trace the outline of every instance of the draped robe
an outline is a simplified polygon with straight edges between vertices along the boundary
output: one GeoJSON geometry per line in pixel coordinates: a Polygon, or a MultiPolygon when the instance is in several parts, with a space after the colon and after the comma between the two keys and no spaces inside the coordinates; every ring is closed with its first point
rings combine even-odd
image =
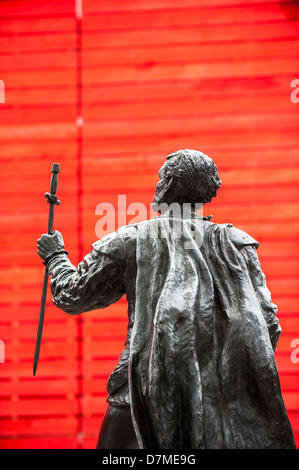
{"type": "Polygon", "coordinates": [[[276,314],[277,308],[272,302],[256,252],[258,243],[247,234],[227,224],[215,224],[196,216],[192,218],[173,219],[166,214],[138,224],[123,227],[94,244],[91,252],[76,269],[64,254],[58,255],[49,262],[53,300],[56,305],[72,315],[107,306],[126,294],[128,302],[128,334],[123,353],[107,384],[109,402],[120,406],[127,405],[131,407],[132,419],[139,447],[148,449],[261,448],[295,448],[294,438],[281,393],[280,384],[274,353],[281,331],[276,314]]]}

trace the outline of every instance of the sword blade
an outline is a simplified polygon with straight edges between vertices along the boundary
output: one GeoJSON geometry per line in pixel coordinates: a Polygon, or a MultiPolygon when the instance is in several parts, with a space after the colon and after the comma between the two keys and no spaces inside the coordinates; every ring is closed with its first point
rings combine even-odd
{"type": "Polygon", "coordinates": [[[43,327],[44,319],[45,306],[47,293],[48,281],[49,275],[47,267],[45,268],[43,286],[41,301],[40,312],[38,328],[36,342],[34,359],[33,372],[33,376],[35,376],[36,371],[38,363],[41,343],[43,327]]]}

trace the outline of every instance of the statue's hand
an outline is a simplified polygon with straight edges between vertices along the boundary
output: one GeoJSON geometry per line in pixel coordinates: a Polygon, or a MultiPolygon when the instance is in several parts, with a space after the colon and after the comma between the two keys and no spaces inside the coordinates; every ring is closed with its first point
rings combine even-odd
{"type": "Polygon", "coordinates": [[[37,242],[38,248],[38,253],[40,257],[44,260],[56,252],[59,252],[64,250],[64,241],[62,236],[60,232],[56,231],[54,231],[51,235],[47,234],[43,234],[40,239],[39,238],[37,242]]]}

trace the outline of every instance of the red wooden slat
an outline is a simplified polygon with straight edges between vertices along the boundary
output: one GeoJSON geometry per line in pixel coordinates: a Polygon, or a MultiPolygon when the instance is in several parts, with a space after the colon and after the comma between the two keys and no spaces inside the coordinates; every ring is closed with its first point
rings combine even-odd
{"type": "Polygon", "coordinates": [[[275,40],[285,38],[295,38],[298,33],[299,23],[295,20],[292,22],[278,22],[258,24],[256,25],[251,23],[240,25],[228,24],[223,26],[205,25],[203,27],[191,26],[183,26],[179,28],[164,28],[164,31],[159,28],[150,30],[140,28],[140,29],[125,31],[117,31],[117,34],[109,31],[93,32],[88,33],[83,36],[83,47],[88,48],[92,47],[96,44],[107,47],[132,46],[136,46],[140,47],[145,45],[164,44],[184,44],[205,42],[238,41],[250,38],[252,40],[270,39],[275,40]]]}
{"type": "MultiPolygon", "coordinates": [[[[114,12],[135,10],[145,10],[145,14],[148,9],[172,9],[177,8],[182,9],[182,3],[178,0],[148,0],[145,2],[141,2],[138,0],[127,0],[124,2],[121,0],[112,0],[100,8],[96,0],[89,0],[89,1],[83,10],[87,13],[91,12],[114,11],[114,12]]],[[[274,5],[278,3],[283,6],[288,0],[277,1],[279,0],[253,0],[249,2],[248,0],[201,0],[201,6],[208,7],[214,6],[216,8],[227,8],[236,5],[250,5],[255,6],[258,8],[260,4],[269,4],[274,5]]],[[[184,3],[184,9],[192,9],[192,7],[198,8],[198,0],[186,0],[184,3]]]]}
{"type": "MultiPolygon", "coordinates": [[[[232,98],[226,99],[224,95],[220,101],[218,97],[212,97],[207,101],[206,97],[202,97],[198,95],[193,96],[191,95],[179,100],[172,99],[172,101],[160,99],[156,102],[151,100],[127,103],[117,102],[97,103],[101,108],[102,112],[100,116],[94,104],[85,105],[85,114],[87,119],[93,120],[97,120],[103,116],[107,119],[113,120],[140,119],[153,118],[158,115],[162,117],[172,117],[175,112],[178,117],[187,118],[195,114],[197,107],[203,107],[202,114],[206,114],[206,118],[209,119],[215,114],[219,116],[233,113],[237,117],[241,110],[250,113],[256,113],[257,106],[250,96],[232,98]]],[[[259,111],[266,113],[270,109],[278,113],[284,113],[292,109],[291,102],[287,101],[284,93],[281,97],[274,93],[269,96],[261,96],[259,106],[259,111]]],[[[60,109],[54,108],[49,117],[57,115],[60,109]]],[[[32,121],[34,118],[34,112],[32,112],[32,121]]],[[[31,114],[25,113],[31,117],[31,114]]]]}
{"type": "Polygon", "coordinates": [[[45,3],[41,4],[35,0],[15,0],[13,3],[4,1],[5,2],[1,2],[0,9],[0,15],[3,19],[3,17],[9,17],[7,18],[22,16],[32,16],[39,15],[45,16],[53,14],[74,14],[74,3],[70,0],[61,0],[58,2],[45,3]]]}
{"type": "Polygon", "coordinates": [[[48,110],[47,109],[48,106],[63,105],[68,106],[76,104],[76,93],[75,86],[67,83],[63,85],[51,86],[45,86],[40,84],[34,88],[13,87],[8,83],[5,89],[6,103],[4,105],[4,109],[11,109],[12,105],[18,105],[18,107],[14,106],[17,118],[20,113],[22,113],[22,105],[26,105],[30,108],[36,106],[45,106],[44,111],[47,115],[48,110]]]}
{"type": "MultiPolygon", "coordinates": [[[[40,50],[44,51],[44,52],[56,50],[60,50],[67,51],[70,47],[71,49],[75,48],[76,38],[74,30],[68,30],[70,31],[54,34],[50,33],[42,35],[37,39],[36,35],[20,36],[4,36],[0,37],[0,45],[2,53],[8,53],[12,54],[19,53],[21,47],[22,52],[40,50]]],[[[40,85],[39,80],[36,84],[40,85]]]]}
{"type": "Polygon", "coordinates": [[[3,438],[11,435],[16,436],[20,435],[24,437],[28,436],[29,440],[31,435],[38,437],[46,436],[49,434],[49,430],[53,429],[55,435],[55,429],[62,435],[75,435],[77,418],[75,416],[63,417],[59,418],[57,417],[51,418],[50,416],[42,419],[35,419],[23,417],[1,419],[0,424],[0,447],[3,447],[3,438]]]}
{"type": "MultiPolygon", "coordinates": [[[[130,147],[134,151],[146,151],[159,149],[163,148],[166,155],[177,148],[193,148],[197,149],[201,148],[202,152],[207,152],[206,148],[213,149],[214,154],[219,147],[238,148],[243,145],[248,147],[269,146],[273,146],[280,145],[282,141],[287,141],[289,145],[296,145],[298,137],[298,132],[286,130],[279,132],[263,131],[262,135],[257,131],[253,132],[244,131],[244,134],[236,133],[231,135],[227,133],[224,139],[220,129],[216,134],[211,131],[211,135],[204,133],[199,136],[188,133],[184,134],[178,134],[178,128],[180,124],[176,123],[175,128],[166,134],[153,134],[149,136],[135,135],[122,136],[117,134],[112,137],[103,136],[87,140],[85,138],[84,149],[88,154],[99,155],[103,152],[108,152],[129,151],[130,147]],[[101,143],[101,149],[99,149],[99,143],[101,143]]],[[[143,132],[148,133],[148,128],[146,127],[143,132]]]]}
{"type": "Polygon", "coordinates": [[[41,399],[40,397],[38,407],[35,399],[23,400],[13,396],[11,400],[2,400],[0,404],[0,412],[2,416],[22,416],[27,415],[34,416],[40,414],[40,410],[43,409],[45,410],[45,414],[49,416],[53,415],[61,414],[68,415],[76,413],[76,399],[68,400],[65,398],[55,400],[53,395],[50,399],[41,399]]]}
{"type": "MultiPolygon", "coordinates": [[[[251,43],[245,40],[233,42],[228,40],[220,43],[204,42],[200,45],[190,43],[187,48],[180,44],[163,44],[158,47],[153,44],[146,49],[124,50],[124,44],[111,48],[100,44],[87,49],[84,53],[83,62],[84,66],[91,66],[99,64],[121,64],[158,61],[168,63],[182,61],[186,62],[201,59],[211,62],[215,62],[220,59],[227,60],[237,56],[245,58],[252,57],[258,58],[271,56],[278,57],[296,55],[298,51],[295,43],[287,37],[283,40],[278,37],[275,41],[276,46],[273,50],[273,42],[263,38],[251,43]]],[[[60,47],[48,49],[46,58],[43,50],[30,48],[26,49],[26,40],[29,46],[33,40],[29,41],[29,37],[24,35],[23,56],[16,56],[16,60],[12,63],[9,59],[9,52],[6,48],[6,44],[12,46],[0,28],[0,40],[3,46],[0,53],[0,63],[4,70],[25,69],[48,69],[52,66],[59,68],[69,67],[74,64],[76,59],[74,51],[60,47]]],[[[49,35],[53,33],[43,31],[41,36],[35,35],[35,42],[41,39],[39,47],[41,48],[49,35]]],[[[91,24],[98,31],[93,20],[91,24]]],[[[198,24],[198,29],[203,25],[198,24]]],[[[126,20],[122,20],[124,24],[126,20]]]]}
{"type": "MultiPolygon", "coordinates": [[[[47,432],[42,436],[35,435],[33,434],[31,438],[17,435],[19,434],[13,435],[9,438],[0,439],[0,448],[5,449],[9,448],[14,449],[74,449],[77,447],[76,434],[70,434],[66,437],[62,434],[58,433],[52,437],[47,432]]],[[[59,425],[59,422],[56,424],[59,425]]]]}
{"type": "MultiPolygon", "coordinates": [[[[49,16],[37,16],[33,22],[31,18],[13,16],[15,17],[5,18],[3,12],[0,17],[0,36],[6,36],[10,37],[17,34],[20,35],[45,34],[69,31],[72,31],[74,27],[74,21],[73,12],[70,12],[70,14],[61,16],[55,15],[55,21],[53,21],[53,17],[49,16]]],[[[57,14],[57,10],[55,7],[55,11],[57,14]]]]}
{"type": "MultiPolygon", "coordinates": [[[[212,24],[216,26],[220,23],[240,23],[252,21],[253,22],[264,21],[283,20],[288,19],[288,12],[280,7],[280,5],[272,5],[271,10],[265,3],[254,7],[251,2],[247,4],[243,1],[241,5],[234,6],[232,5],[225,8],[220,8],[210,7],[202,2],[198,2],[191,8],[186,8],[187,4],[174,6],[170,1],[168,5],[164,10],[159,3],[159,9],[147,9],[146,14],[142,11],[134,10],[122,11],[117,13],[114,11],[100,11],[97,7],[92,14],[85,14],[83,21],[83,31],[93,30],[114,29],[130,29],[155,27],[168,25],[172,27],[177,26],[197,24],[202,25],[212,24]]],[[[297,4],[294,2],[288,4],[289,11],[293,13],[292,18],[298,17],[297,4]]],[[[88,4],[87,9],[91,8],[88,4]]]]}
{"type": "MultiPolygon", "coordinates": [[[[98,78],[98,83],[126,81],[153,80],[170,80],[173,76],[178,75],[185,79],[194,79],[201,76],[212,79],[217,77],[224,78],[238,78],[248,76],[254,78],[258,76],[264,77],[281,73],[282,59],[268,59],[266,69],[265,66],[265,60],[256,61],[252,60],[241,60],[229,63],[225,63],[219,62],[210,64],[198,62],[185,65],[177,64],[164,64],[146,63],[143,67],[126,65],[122,67],[112,66],[101,67],[101,72],[98,78]]],[[[46,80],[46,84],[57,84],[61,83],[65,72],[55,71],[49,75],[43,72],[39,72],[40,80],[46,80]]],[[[293,58],[283,60],[284,72],[296,76],[298,59],[293,58]]],[[[95,83],[95,70],[92,68],[85,68],[83,74],[83,84],[91,84],[95,83]]],[[[7,81],[11,80],[14,85],[21,85],[17,74],[7,72],[2,75],[7,81]]],[[[23,80],[24,84],[28,85],[32,79],[32,73],[26,72],[23,80]]],[[[72,79],[70,72],[69,74],[70,80],[72,79]]],[[[97,40],[94,37],[92,41],[97,40]]],[[[296,34],[299,32],[299,25],[298,30],[296,34]]]]}

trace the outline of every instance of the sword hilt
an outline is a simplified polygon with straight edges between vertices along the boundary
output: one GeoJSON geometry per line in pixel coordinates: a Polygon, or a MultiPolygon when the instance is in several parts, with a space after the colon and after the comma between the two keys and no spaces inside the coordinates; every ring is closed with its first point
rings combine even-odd
{"type": "Polygon", "coordinates": [[[60,203],[56,194],[58,183],[58,174],[60,171],[60,165],[57,163],[53,163],[51,171],[52,174],[50,186],[50,193],[46,192],[45,195],[46,198],[48,203],[59,205],[60,203]]]}

